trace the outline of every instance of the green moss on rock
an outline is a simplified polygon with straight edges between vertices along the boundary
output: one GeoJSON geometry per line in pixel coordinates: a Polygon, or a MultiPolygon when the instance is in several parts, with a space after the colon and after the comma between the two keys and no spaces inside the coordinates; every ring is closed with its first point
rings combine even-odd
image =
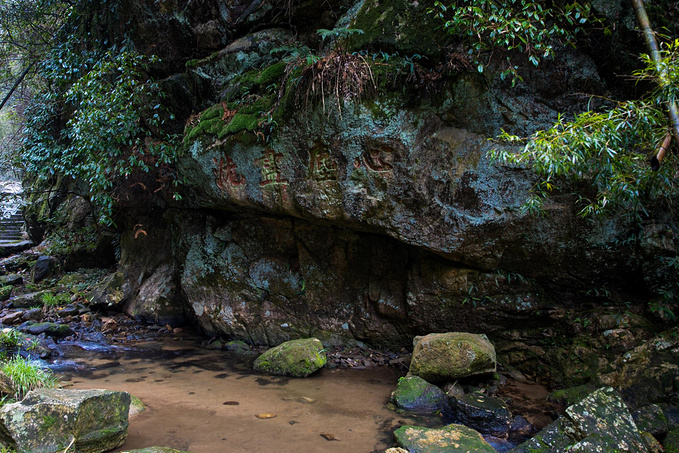
{"type": "Polygon", "coordinates": [[[411,374],[419,376],[432,383],[450,381],[469,376],[496,371],[496,356],[495,349],[486,336],[461,332],[451,332],[440,334],[430,334],[423,337],[415,337],[414,342],[414,348],[410,370],[411,374]]]}
{"type": "Polygon", "coordinates": [[[3,302],[8,300],[10,296],[13,289],[13,286],[9,285],[5,286],[0,287],[0,301],[3,302]]]}
{"type": "Polygon", "coordinates": [[[397,429],[394,434],[399,445],[411,452],[424,453],[466,453],[470,452],[481,453],[485,452],[490,453],[495,453],[494,448],[484,440],[480,434],[472,429],[461,425],[452,424],[443,428],[435,429],[413,426],[403,426],[397,429]]]}
{"type": "Polygon", "coordinates": [[[391,398],[395,405],[402,409],[425,413],[430,413],[449,410],[448,396],[441,389],[434,385],[417,376],[408,376],[399,380],[397,388],[392,394],[391,398]]]}
{"type": "Polygon", "coordinates": [[[665,453],[679,453],[679,427],[670,430],[665,439],[664,442],[665,453]]]}
{"type": "Polygon", "coordinates": [[[298,377],[306,377],[319,369],[325,365],[327,361],[326,355],[321,342],[315,338],[308,338],[288,341],[266,351],[255,360],[254,365],[254,370],[276,375],[284,375],[298,377]]]}
{"type": "Polygon", "coordinates": [[[579,402],[586,397],[596,389],[594,386],[587,384],[578,386],[565,389],[561,389],[553,392],[548,396],[548,401],[568,406],[579,402]]]}

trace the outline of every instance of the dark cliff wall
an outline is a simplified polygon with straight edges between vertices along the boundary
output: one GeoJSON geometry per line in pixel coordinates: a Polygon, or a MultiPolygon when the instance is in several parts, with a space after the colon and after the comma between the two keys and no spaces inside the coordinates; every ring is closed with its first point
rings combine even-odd
{"type": "Polygon", "coordinates": [[[573,195],[556,196],[549,201],[543,218],[522,214],[521,207],[534,180],[528,169],[493,166],[485,153],[497,144],[488,141],[503,129],[523,135],[550,125],[560,113],[583,111],[592,95],[631,96],[635,88],[615,74],[631,71],[637,60],[628,53],[643,50],[635,43],[631,10],[622,2],[610,2],[597,11],[618,27],[611,37],[593,27],[579,50],[560,48],[553,61],[545,61],[537,68],[522,66],[524,81],[515,87],[496,76],[501,67],[490,65],[482,75],[471,69],[453,38],[441,31],[426,12],[430,2],[377,1],[373,0],[312,2],[264,0],[219,2],[191,1],[131,2],[120,10],[126,33],[140,52],[158,54],[164,62],[155,68],[168,94],[167,104],[178,116],[186,153],[178,168],[185,181],[182,202],[169,201],[150,213],[130,201],[127,233],[123,233],[121,268],[127,276],[127,312],[153,322],[178,322],[193,317],[208,333],[272,344],[298,336],[316,335],[328,344],[359,342],[394,348],[409,345],[412,336],[437,331],[485,332],[497,343],[503,359],[532,374],[585,382],[597,365],[584,358],[579,375],[560,368],[559,362],[576,348],[573,338],[582,333],[589,339],[583,347],[591,353],[600,345],[598,335],[612,326],[594,320],[621,314],[625,327],[641,338],[650,331],[638,315],[648,315],[647,302],[676,279],[668,263],[679,254],[677,222],[673,213],[652,213],[640,223],[621,216],[588,222],[576,216],[573,195]],[[317,29],[362,29],[346,39],[321,39],[317,29]],[[133,225],[143,225],[145,235],[136,234],[133,225]]]}

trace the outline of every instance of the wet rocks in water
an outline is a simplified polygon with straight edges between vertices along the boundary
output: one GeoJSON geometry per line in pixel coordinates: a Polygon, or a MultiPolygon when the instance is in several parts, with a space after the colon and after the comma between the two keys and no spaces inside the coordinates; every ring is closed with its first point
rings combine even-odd
{"type": "Polygon", "coordinates": [[[130,397],[128,393],[103,390],[83,390],[40,389],[29,392],[23,401],[3,406],[0,412],[0,442],[18,451],[62,452],[70,444],[76,451],[91,452],[104,452],[122,445],[127,437],[130,397]]]}
{"type": "Polygon", "coordinates": [[[254,370],[264,372],[276,375],[284,375],[298,377],[305,377],[316,371],[325,365],[327,360],[322,344],[318,339],[312,338],[307,339],[291,340],[266,351],[257,358],[254,363],[254,370]]]}
{"type": "Polygon", "coordinates": [[[399,380],[396,390],[392,393],[391,398],[395,405],[399,408],[419,413],[433,413],[437,412],[450,413],[450,405],[448,397],[440,388],[426,381],[418,376],[407,376],[399,380]]]}
{"type": "Polygon", "coordinates": [[[478,374],[487,373],[496,371],[496,356],[494,347],[485,335],[481,335],[461,332],[451,332],[439,334],[431,334],[421,337],[414,337],[414,347],[410,369],[410,373],[421,377],[427,381],[433,383],[450,381],[478,374]]]}
{"type": "Polygon", "coordinates": [[[514,453],[524,453],[565,451],[574,452],[583,452],[609,451],[639,453],[649,451],[631,415],[619,394],[609,386],[595,391],[578,403],[568,407],[562,416],[530,440],[510,451],[514,453]]]}
{"type": "Polygon", "coordinates": [[[399,445],[408,451],[422,453],[439,453],[443,452],[450,453],[465,453],[469,452],[482,453],[495,453],[495,449],[491,445],[487,443],[479,433],[472,429],[461,425],[451,424],[439,429],[411,426],[403,426],[397,429],[394,434],[399,445]]]}
{"type": "Polygon", "coordinates": [[[451,398],[456,421],[464,425],[474,429],[481,433],[500,438],[507,438],[512,421],[512,415],[506,405],[502,400],[478,393],[472,393],[455,398],[451,398]]]}

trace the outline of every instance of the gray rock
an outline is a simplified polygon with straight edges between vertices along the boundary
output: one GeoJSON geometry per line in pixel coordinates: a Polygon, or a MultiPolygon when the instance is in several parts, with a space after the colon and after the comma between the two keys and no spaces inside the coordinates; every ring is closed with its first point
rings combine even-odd
{"type": "Polygon", "coordinates": [[[276,375],[285,375],[299,377],[305,377],[313,373],[325,365],[327,361],[326,355],[322,344],[317,338],[308,338],[307,339],[291,340],[268,350],[259,356],[254,363],[254,370],[264,372],[276,375]]]}
{"type": "Polygon", "coordinates": [[[125,299],[125,293],[124,289],[125,281],[125,277],[124,273],[119,271],[108,276],[92,291],[91,305],[95,307],[109,308],[117,306],[125,299]]]}
{"type": "Polygon", "coordinates": [[[8,275],[0,276],[0,286],[10,285],[11,286],[17,286],[22,284],[23,282],[23,278],[21,275],[13,274],[12,275],[8,275]]]}
{"type": "Polygon", "coordinates": [[[632,413],[633,418],[636,425],[641,432],[645,431],[650,433],[654,436],[660,438],[667,434],[668,430],[668,421],[660,405],[652,404],[638,409],[632,413]]]}
{"type": "Polygon", "coordinates": [[[417,453],[467,453],[471,452],[478,453],[495,453],[495,449],[487,443],[479,433],[470,428],[460,425],[452,424],[443,428],[437,429],[413,426],[403,426],[397,429],[394,434],[399,445],[410,452],[417,453]]]}
{"type": "Polygon", "coordinates": [[[130,397],[128,393],[103,390],[83,390],[40,389],[32,391],[20,402],[3,406],[0,412],[0,442],[18,451],[27,451],[39,453],[51,453],[62,452],[70,445],[77,451],[87,453],[103,452],[117,447],[123,444],[127,435],[130,397]]]}
{"type": "Polygon", "coordinates": [[[454,407],[455,420],[459,423],[474,429],[481,433],[500,438],[504,438],[508,437],[509,432],[512,421],[512,414],[506,405],[502,400],[478,393],[472,393],[450,399],[454,407]]]}
{"type": "Polygon", "coordinates": [[[679,428],[675,428],[670,430],[665,439],[664,442],[665,453],[679,453],[679,428]]]}
{"type": "Polygon", "coordinates": [[[482,335],[460,332],[450,332],[452,333],[432,334],[421,337],[414,337],[414,347],[410,369],[410,373],[421,377],[430,382],[444,382],[474,375],[496,371],[496,358],[495,349],[486,336],[482,335]]]}
{"type": "Polygon", "coordinates": [[[38,257],[38,258],[32,269],[31,274],[31,281],[35,283],[40,281],[47,277],[53,266],[53,259],[48,256],[42,255],[38,257]]]}
{"type": "Polygon", "coordinates": [[[399,380],[396,390],[392,392],[391,399],[397,407],[403,409],[420,413],[431,414],[438,412],[450,414],[450,405],[448,397],[441,389],[434,385],[417,376],[407,376],[399,380]]]}
{"type": "Polygon", "coordinates": [[[60,337],[64,337],[72,334],[73,332],[69,325],[49,322],[41,322],[37,323],[28,321],[16,328],[21,332],[37,336],[43,333],[49,336],[60,337]]]}
{"type": "Polygon", "coordinates": [[[568,407],[562,416],[530,440],[511,450],[512,453],[569,452],[583,452],[610,451],[636,453],[648,452],[646,444],[623,400],[617,392],[608,386],[597,390],[578,403],[568,407]]]}
{"type": "Polygon", "coordinates": [[[48,289],[42,291],[34,292],[16,296],[10,300],[12,307],[17,308],[30,308],[44,305],[42,299],[43,295],[49,293],[48,289]]]}
{"type": "Polygon", "coordinates": [[[7,286],[0,286],[0,302],[4,302],[8,300],[9,299],[14,288],[14,287],[10,285],[5,285],[7,286]]]}
{"type": "Polygon", "coordinates": [[[2,241],[0,244],[0,258],[8,257],[11,255],[19,253],[33,247],[33,241],[2,241]]]}
{"type": "Polygon", "coordinates": [[[124,313],[138,320],[159,325],[177,327],[186,324],[186,318],[179,297],[179,290],[176,284],[176,277],[174,267],[166,265],[162,265],[142,283],[135,297],[124,305],[124,313]]]}

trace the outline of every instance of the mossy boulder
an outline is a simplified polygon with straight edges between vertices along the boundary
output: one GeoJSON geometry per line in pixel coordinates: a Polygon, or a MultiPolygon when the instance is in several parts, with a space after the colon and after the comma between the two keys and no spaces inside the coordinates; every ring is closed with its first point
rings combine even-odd
{"type": "Polygon", "coordinates": [[[496,355],[494,347],[485,335],[481,335],[462,332],[451,332],[430,334],[422,337],[415,337],[410,373],[433,383],[450,381],[474,375],[492,372],[496,372],[496,355]]]}
{"type": "Polygon", "coordinates": [[[10,285],[6,285],[8,286],[1,286],[0,289],[0,302],[3,302],[8,300],[14,287],[10,285]]]}
{"type": "Polygon", "coordinates": [[[508,436],[512,420],[512,415],[506,404],[502,400],[479,393],[472,393],[450,399],[454,407],[456,421],[485,434],[500,438],[505,438],[508,436]]]}
{"type": "Polygon", "coordinates": [[[613,388],[605,387],[595,391],[578,403],[568,407],[562,416],[530,440],[511,450],[512,453],[532,453],[561,451],[576,452],[619,452],[640,453],[649,451],[644,440],[624,402],[619,394],[613,388]]]}
{"type": "Polygon", "coordinates": [[[392,393],[391,398],[395,405],[399,408],[420,413],[450,412],[450,407],[449,400],[446,394],[438,387],[417,376],[408,376],[399,380],[396,390],[392,393]]]}
{"type": "Polygon", "coordinates": [[[85,390],[40,389],[29,392],[23,401],[3,406],[0,410],[0,443],[17,451],[53,453],[65,451],[70,444],[75,451],[86,453],[108,451],[123,444],[127,436],[130,397],[129,393],[104,390],[85,390]]]}
{"type": "Polygon", "coordinates": [[[61,324],[50,322],[36,322],[28,321],[17,327],[20,332],[36,336],[44,333],[49,336],[58,337],[64,337],[73,334],[73,331],[68,324],[61,324]]]}
{"type": "Polygon", "coordinates": [[[290,340],[266,351],[255,360],[254,365],[254,370],[276,375],[284,375],[298,377],[305,377],[315,372],[326,364],[327,358],[321,342],[315,338],[309,338],[305,339],[290,340]]]}
{"type": "Polygon", "coordinates": [[[567,406],[578,403],[597,389],[590,384],[585,384],[583,385],[557,390],[551,393],[548,397],[548,401],[558,404],[561,404],[567,406]]]}
{"type": "Polygon", "coordinates": [[[485,452],[490,453],[494,453],[495,449],[487,443],[479,433],[470,428],[460,425],[452,424],[443,428],[435,429],[413,426],[403,426],[397,429],[394,434],[399,445],[404,448],[413,453],[466,453],[470,452],[481,453],[485,452]]]}
{"type": "Polygon", "coordinates": [[[668,430],[668,421],[660,405],[653,404],[638,409],[632,414],[636,425],[640,431],[646,431],[659,438],[665,435],[668,430]]]}
{"type": "Polygon", "coordinates": [[[679,428],[675,428],[668,433],[664,441],[665,453],[679,453],[679,428]]]}

